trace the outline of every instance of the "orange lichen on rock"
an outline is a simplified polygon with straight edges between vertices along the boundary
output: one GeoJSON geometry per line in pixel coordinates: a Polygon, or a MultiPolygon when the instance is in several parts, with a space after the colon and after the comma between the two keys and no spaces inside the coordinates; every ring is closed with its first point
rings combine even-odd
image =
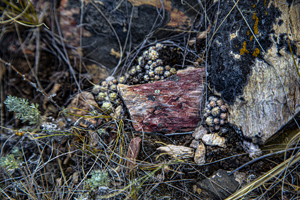
{"type": "Polygon", "coordinates": [[[260,53],[260,52],[259,48],[255,48],[255,49],[252,55],[255,57],[257,57],[260,53]]]}
{"type": "Polygon", "coordinates": [[[256,13],[254,11],[253,15],[252,19],[253,18],[254,21],[256,18],[256,13]]]}
{"type": "Polygon", "coordinates": [[[253,20],[255,20],[254,29],[254,34],[258,34],[258,16],[257,18],[256,13],[253,13],[253,20]]]}
{"type": "Polygon", "coordinates": [[[249,53],[249,52],[246,48],[246,41],[244,41],[243,44],[243,46],[240,50],[240,55],[243,55],[245,53],[249,53]]]}

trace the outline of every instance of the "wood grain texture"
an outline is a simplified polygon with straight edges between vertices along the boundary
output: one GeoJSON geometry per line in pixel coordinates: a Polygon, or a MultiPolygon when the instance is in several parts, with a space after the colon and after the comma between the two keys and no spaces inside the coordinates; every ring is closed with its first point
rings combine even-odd
{"type": "MultiPolygon", "coordinates": [[[[245,135],[252,138],[261,135],[261,139],[264,144],[270,138],[296,115],[300,113],[300,78],[297,72],[292,55],[288,48],[284,46],[280,47],[277,40],[273,39],[271,47],[265,54],[263,58],[265,60],[256,59],[252,69],[252,73],[245,88],[242,95],[238,98],[236,102],[228,108],[230,115],[227,121],[240,127],[245,135]]],[[[278,38],[289,33],[290,43],[294,45],[294,53],[295,61],[299,68],[300,64],[299,54],[300,50],[300,45],[299,40],[300,36],[299,31],[300,23],[299,16],[300,4],[296,4],[290,7],[285,3],[281,3],[275,0],[273,3],[281,12],[281,16],[277,20],[282,20],[283,23],[275,24],[273,27],[274,32],[272,38],[278,38]]]]}
{"type": "Polygon", "coordinates": [[[164,80],[148,84],[130,86],[124,85],[118,85],[118,89],[128,109],[136,131],[155,132],[171,133],[179,130],[184,131],[189,131],[193,130],[201,119],[200,112],[200,108],[205,80],[205,68],[190,68],[176,72],[178,74],[164,80]]]}

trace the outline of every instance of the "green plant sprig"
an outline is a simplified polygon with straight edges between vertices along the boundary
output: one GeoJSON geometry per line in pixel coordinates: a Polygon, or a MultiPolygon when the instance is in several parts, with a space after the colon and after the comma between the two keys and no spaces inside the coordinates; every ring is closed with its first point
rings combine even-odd
{"type": "Polygon", "coordinates": [[[40,113],[38,109],[39,104],[33,104],[33,102],[30,106],[29,103],[27,99],[20,98],[13,96],[9,95],[5,101],[4,102],[4,103],[9,110],[15,112],[15,117],[22,120],[23,123],[27,121],[29,121],[29,123],[30,125],[35,124],[39,124],[41,121],[41,117],[40,113]]]}

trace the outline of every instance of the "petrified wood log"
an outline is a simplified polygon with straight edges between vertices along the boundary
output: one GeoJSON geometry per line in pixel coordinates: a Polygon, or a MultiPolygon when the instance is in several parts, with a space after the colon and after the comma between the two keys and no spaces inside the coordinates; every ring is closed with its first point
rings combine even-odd
{"type": "Polygon", "coordinates": [[[202,100],[202,96],[205,80],[205,68],[188,68],[177,72],[177,74],[165,80],[147,84],[130,86],[118,84],[118,89],[128,109],[136,131],[155,132],[160,132],[167,133],[174,132],[179,130],[184,131],[189,131],[193,130],[201,119],[200,112],[200,107],[202,100]]]}
{"type": "Polygon", "coordinates": [[[222,1],[220,6],[224,9],[219,16],[219,23],[223,23],[215,37],[211,48],[212,54],[212,65],[208,70],[210,75],[211,87],[215,89],[216,93],[222,96],[229,105],[228,110],[230,114],[228,120],[231,123],[236,125],[242,129],[244,135],[255,139],[260,137],[263,144],[300,111],[300,80],[295,63],[299,68],[300,42],[300,14],[299,16],[300,5],[289,1],[274,0],[267,3],[266,1],[258,1],[254,4],[250,1],[239,2],[238,6],[241,12],[252,5],[252,13],[243,12],[243,17],[238,9],[234,8],[227,19],[227,13],[234,7],[234,2],[222,1]],[[246,19],[253,32],[249,32],[249,28],[244,19],[246,19]],[[294,56],[295,62],[293,59],[292,52],[294,56]]]}

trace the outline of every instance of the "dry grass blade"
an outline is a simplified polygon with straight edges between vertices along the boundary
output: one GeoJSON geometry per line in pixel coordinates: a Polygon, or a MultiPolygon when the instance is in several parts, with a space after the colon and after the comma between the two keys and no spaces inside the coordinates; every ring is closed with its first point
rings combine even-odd
{"type": "Polygon", "coordinates": [[[37,15],[33,6],[30,0],[26,1],[28,2],[22,1],[17,1],[15,4],[14,2],[5,0],[6,1],[2,1],[6,4],[7,8],[1,7],[0,6],[0,11],[3,11],[3,15],[1,19],[0,24],[18,23],[19,24],[28,27],[37,27],[44,26],[48,29],[49,29],[46,25],[45,23],[39,23],[38,20],[37,15]],[[4,17],[10,18],[6,20],[5,20],[4,17]],[[21,8],[18,7],[21,6],[21,8]]]}
{"type": "Polygon", "coordinates": [[[297,63],[294,56],[293,51],[291,46],[289,37],[288,36],[288,41],[289,49],[293,59],[295,67],[297,71],[299,78],[300,76],[300,74],[299,69],[297,65],[297,63]]]}
{"type": "Polygon", "coordinates": [[[273,178],[276,178],[276,176],[283,173],[290,167],[296,163],[300,160],[300,152],[297,153],[297,154],[289,158],[266,173],[262,176],[256,179],[231,195],[227,198],[225,199],[227,200],[231,200],[243,198],[245,196],[250,192],[257,188],[261,186],[268,181],[273,178]]]}

